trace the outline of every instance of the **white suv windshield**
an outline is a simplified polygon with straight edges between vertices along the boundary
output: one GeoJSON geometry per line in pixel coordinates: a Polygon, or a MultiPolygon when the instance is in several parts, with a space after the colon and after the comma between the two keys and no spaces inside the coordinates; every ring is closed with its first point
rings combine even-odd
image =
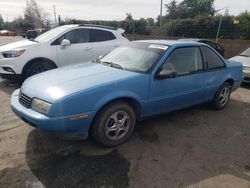
{"type": "Polygon", "coordinates": [[[42,34],[35,38],[35,41],[40,42],[46,42],[51,40],[52,39],[56,38],[58,36],[68,28],[66,27],[58,27],[53,29],[52,29],[42,34]]]}

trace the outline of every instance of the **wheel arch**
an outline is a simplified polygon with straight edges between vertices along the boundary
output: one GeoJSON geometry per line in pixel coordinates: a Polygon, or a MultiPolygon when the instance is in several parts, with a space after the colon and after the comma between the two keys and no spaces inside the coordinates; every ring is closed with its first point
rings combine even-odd
{"type": "Polygon", "coordinates": [[[224,83],[227,82],[232,86],[230,87],[233,87],[235,82],[236,81],[232,78],[227,78],[229,79],[226,79],[224,83]]]}
{"type": "Polygon", "coordinates": [[[31,65],[37,61],[43,61],[47,62],[51,64],[56,68],[58,67],[55,62],[48,58],[42,57],[38,57],[36,58],[35,58],[31,60],[26,63],[22,70],[22,75],[25,75],[26,71],[30,65],[31,65]]]}
{"type": "Polygon", "coordinates": [[[139,101],[134,98],[130,97],[117,97],[119,98],[112,99],[108,101],[107,101],[100,107],[96,113],[95,117],[97,117],[97,116],[101,111],[103,109],[107,106],[113,103],[118,102],[124,102],[131,106],[135,112],[136,118],[136,119],[140,119],[141,107],[140,103],[139,102],[139,101]]]}

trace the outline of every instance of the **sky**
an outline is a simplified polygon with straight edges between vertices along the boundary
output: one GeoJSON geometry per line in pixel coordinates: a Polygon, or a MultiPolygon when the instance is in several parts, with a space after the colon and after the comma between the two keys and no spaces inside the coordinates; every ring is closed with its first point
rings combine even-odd
{"type": "MultiPolygon", "coordinates": [[[[50,17],[53,18],[53,4],[56,8],[57,15],[60,14],[62,18],[73,18],[85,20],[117,20],[117,21],[125,19],[127,13],[131,13],[134,19],[138,19],[142,17],[146,18],[150,17],[155,18],[159,15],[160,9],[160,0],[36,0],[37,2],[50,17]]],[[[11,21],[15,18],[23,14],[24,9],[26,4],[26,0],[0,0],[0,13],[5,21],[11,21]]],[[[215,0],[215,8],[218,9],[223,8],[229,6],[229,13],[235,15],[246,10],[250,11],[250,0],[215,0]]],[[[172,0],[163,0],[164,4],[168,3],[172,0]]],[[[162,11],[165,13],[165,9],[162,11]]]]}

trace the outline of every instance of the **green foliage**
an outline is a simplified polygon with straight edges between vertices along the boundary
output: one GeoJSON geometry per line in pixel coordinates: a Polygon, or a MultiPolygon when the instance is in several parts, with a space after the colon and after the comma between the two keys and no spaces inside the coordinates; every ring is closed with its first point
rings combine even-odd
{"type": "Polygon", "coordinates": [[[134,25],[134,23],[135,25],[134,20],[131,14],[131,13],[127,13],[126,16],[125,20],[122,22],[122,28],[124,28],[125,29],[127,33],[133,33],[134,25]]]}
{"type": "Polygon", "coordinates": [[[146,18],[148,19],[141,18],[138,20],[134,20],[131,14],[132,13],[127,13],[125,20],[121,22],[121,27],[125,29],[126,33],[131,34],[147,35],[151,35],[155,27],[155,23],[153,18],[146,18]]]}
{"type": "MultiPolygon", "coordinates": [[[[216,36],[221,16],[214,16],[215,12],[214,5],[214,0],[184,0],[178,3],[176,0],[172,0],[169,4],[166,5],[167,10],[167,14],[163,18],[163,26],[159,31],[159,29],[153,32],[155,33],[169,36],[180,37],[208,38],[215,38],[216,36]]],[[[241,14],[237,17],[226,15],[222,17],[222,21],[221,28],[219,34],[219,38],[231,38],[250,39],[250,13],[246,12],[241,14]],[[240,19],[240,25],[233,24],[233,19],[240,19]]]]}
{"type": "Polygon", "coordinates": [[[250,12],[246,12],[241,14],[237,17],[236,18],[240,20],[240,22],[239,27],[241,32],[245,39],[250,39],[250,12]]]}
{"type": "Polygon", "coordinates": [[[167,13],[166,18],[171,19],[181,19],[194,18],[197,16],[202,15],[209,16],[214,15],[215,11],[214,6],[214,1],[216,0],[183,0],[183,1],[179,3],[175,0],[172,0],[171,2],[165,5],[167,10],[167,13]]]}
{"type": "MultiPolygon", "coordinates": [[[[199,38],[213,38],[215,39],[221,17],[219,16],[213,16],[208,17],[204,16],[199,16],[192,19],[178,19],[170,20],[164,24],[162,30],[159,32],[163,35],[177,37],[199,38]]],[[[232,16],[224,16],[222,19],[221,29],[219,35],[220,38],[239,38],[246,39],[248,34],[244,33],[244,29],[240,29],[238,25],[234,25],[233,22],[234,17],[232,16]]],[[[246,27],[245,32],[249,31],[248,27],[246,27]]]]}

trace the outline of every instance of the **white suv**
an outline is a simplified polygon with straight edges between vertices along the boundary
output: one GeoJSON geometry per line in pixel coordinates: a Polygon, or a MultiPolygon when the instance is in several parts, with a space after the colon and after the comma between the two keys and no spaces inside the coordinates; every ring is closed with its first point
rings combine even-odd
{"type": "Polygon", "coordinates": [[[66,25],[55,28],[39,36],[32,40],[24,40],[0,46],[0,75],[2,78],[9,79],[22,80],[35,74],[51,69],[68,65],[92,61],[97,59],[99,56],[104,55],[118,46],[128,43],[129,41],[124,33],[124,29],[118,29],[110,27],[84,24],[82,25],[66,25]]]}

